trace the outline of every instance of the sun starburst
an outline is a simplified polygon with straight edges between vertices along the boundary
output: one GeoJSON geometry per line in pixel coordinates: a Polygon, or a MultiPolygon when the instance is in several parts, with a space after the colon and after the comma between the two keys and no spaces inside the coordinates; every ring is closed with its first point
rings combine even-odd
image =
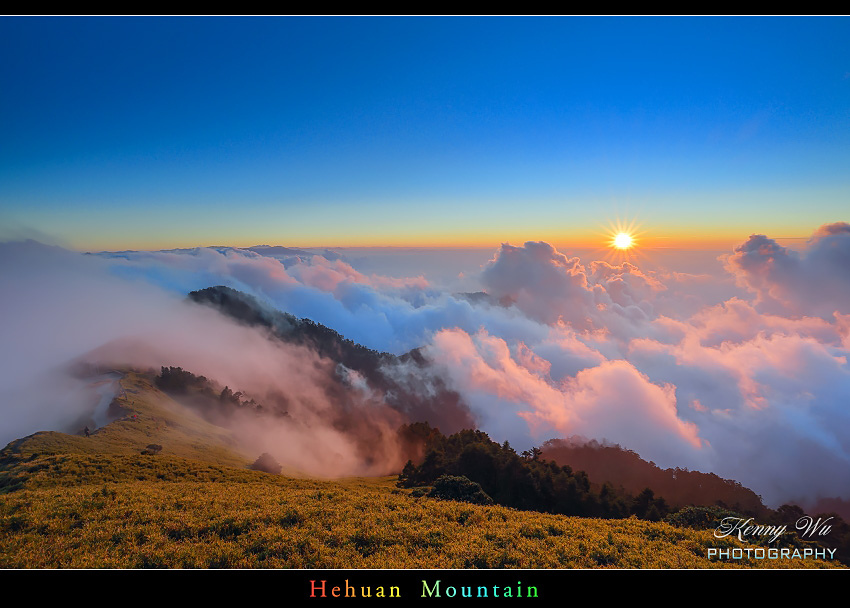
{"type": "Polygon", "coordinates": [[[614,221],[609,221],[600,236],[604,236],[605,250],[604,256],[607,261],[616,263],[633,260],[641,256],[646,245],[642,238],[646,231],[642,230],[637,220],[625,221],[618,219],[614,221]]]}
{"type": "Polygon", "coordinates": [[[634,249],[639,245],[638,237],[639,233],[637,229],[636,221],[625,223],[618,220],[615,224],[609,224],[608,241],[609,247],[624,253],[634,249]]]}

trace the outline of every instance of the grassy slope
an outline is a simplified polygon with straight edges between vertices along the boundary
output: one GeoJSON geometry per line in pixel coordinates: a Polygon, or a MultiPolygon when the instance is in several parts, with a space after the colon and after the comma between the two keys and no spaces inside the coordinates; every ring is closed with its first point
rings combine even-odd
{"type": "Polygon", "coordinates": [[[89,438],[54,432],[40,432],[11,443],[0,453],[0,457],[13,454],[23,457],[48,454],[137,455],[149,444],[155,443],[163,446],[163,454],[231,466],[245,466],[246,458],[235,453],[228,431],[208,423],[176,403],[154,386],[148,375],[130,372],[119,381],[125,393],[114,401],[111,408],[120,408],[121,418],[110,424],[97,430],[89,438]]]}
{"type": "MultiPolygon", "coordinates": [[[[712,533],[635,520],[604,520],[573,518],[413,497],[395,487],[393,478],[322,481],[271,475],[246,469],[247,460],[228,447],[228,433],[178,409],[164,409],[165,398],[144,375],[129,373],[121,382],[127,395],[119,400],[129,414],[86,438],[48,431],[15,441],[0,455],[0,567],[185,567],[448,568],[515,567],[538,568],[695,568],[728,566],[705,558],[707,546],[738,546],[737,541],[713,539],[712,533]],[[164,446],[159,456],[144,456],[139,452],[150,442],[164,446]]],[[[824,567],[823,561],[757,561],[746,566],[824,567]]]]}

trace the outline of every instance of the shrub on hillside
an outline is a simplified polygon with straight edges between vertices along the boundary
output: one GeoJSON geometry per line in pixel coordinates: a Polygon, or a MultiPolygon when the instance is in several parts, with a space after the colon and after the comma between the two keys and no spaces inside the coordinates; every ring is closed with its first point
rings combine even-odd
{"type": "Polygon", "coordinates": [[[280,474],[282,467],[269,453],[264,453],[249,467],[252,469],[262,471],[273,474],[280,474]]]}
{"type": "Polygon", "coordinates": [[[493,500],[484,491],[478,483],[472,481],[464,476],[457,476],[443,475],[436,480],[433,488],[428,496],[432,498],[438,498],[446,500],[452,500],[468,502],[473,504],[486,505],[493,504],[493,500]]]}

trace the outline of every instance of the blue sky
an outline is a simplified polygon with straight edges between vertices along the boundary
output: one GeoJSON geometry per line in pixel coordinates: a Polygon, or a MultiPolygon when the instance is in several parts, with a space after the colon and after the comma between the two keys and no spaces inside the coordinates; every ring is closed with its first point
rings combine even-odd
{"type": "Polygon", "coordinates": [[[736,242],[753,232],[804,237],[822,223],[847,220],[850,174],[850,18],[0,18],[0,221],[18,232],[39,231],[79,249],[273,243],[297,246],[486,244],[540,239],[566,243],[598,238],[599,227],[621,216],[662,238],[736,242]]]}

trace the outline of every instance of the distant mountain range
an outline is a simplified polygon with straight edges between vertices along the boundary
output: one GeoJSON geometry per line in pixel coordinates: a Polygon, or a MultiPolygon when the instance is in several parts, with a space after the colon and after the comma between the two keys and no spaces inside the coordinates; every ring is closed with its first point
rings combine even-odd
{"type": "MultiPolygon", "coordinates": [[[[309,259],[316,255],[320,255],[330,261],[345,259],[343,255],[330,249],[324,249],[320,251],[310,251],[305,249],[268,245],[258,245],[249,247],[241,248],[229,246],[208,246],[203,249],[212,249],[221,253],[226,253],[230,251],[249,251],[260,255],[277,259],[285,263],[296,258],[309,259]]],[[[90,252],[86,255],[96,255],[111,258],[129,258],[131,254],[141,253],[135,250],[124,250],[122,251],[112,251],[90,252]]],[[[202,248],[195,247],[193,248],[176,248],[159,250],[160,253],[169,253],[190,254],[202,248]]]]}

